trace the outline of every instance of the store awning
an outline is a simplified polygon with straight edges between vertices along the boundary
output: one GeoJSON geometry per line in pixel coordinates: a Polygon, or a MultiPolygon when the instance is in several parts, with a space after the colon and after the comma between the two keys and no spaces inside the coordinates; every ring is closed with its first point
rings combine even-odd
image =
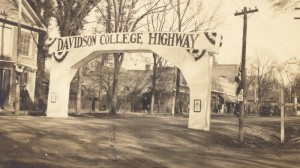
{"type": "Polygon", "coordinates": [[[220,95],[224,100],[226,103],[236,103],[237,101],[237,97],[235,96],[224,94],[220,94],[220,95]]]}

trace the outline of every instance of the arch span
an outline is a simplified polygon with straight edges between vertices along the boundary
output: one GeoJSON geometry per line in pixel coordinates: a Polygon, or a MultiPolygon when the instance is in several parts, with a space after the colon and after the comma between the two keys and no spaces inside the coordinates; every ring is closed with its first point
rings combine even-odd
{"type": "Polygon", "coordinates": [[[209,130],[210,124],[210,102],[211,84],[212,62],[212,55],[218,52],[218,49],[221,43],[221,38],[214,33],[181,33],[151,32],[139,33],[134,32],[130,33],[121,33],[99,34],[88,36],[74,36],[51,39],[50,44],[51,46],[49,50],[53,55],[51,65],[49,93],[48,98],[47,117],[68,117],[68,107],[70,84],[79,67],[96,57],[101,53],[128,52],[153,52],[163,57],[170,62],[180,68],[190,88],[190,111],[188,127],[201,130],[209,130]]]}

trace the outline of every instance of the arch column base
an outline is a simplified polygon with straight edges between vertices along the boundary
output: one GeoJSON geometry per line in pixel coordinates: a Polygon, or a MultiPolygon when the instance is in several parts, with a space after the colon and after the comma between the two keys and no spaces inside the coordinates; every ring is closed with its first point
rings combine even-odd
{"type": "Polygon", "coordinates": [[[70,88],[70,83],[77,71],[77,69],[71,68],[69,64],[64,63],[60,63],[54,62],[52,65],[51,69],[51,73],[49,86],[48,101],[46,115],[48,117],[60,118],[64,118],[68,117],[69,94],[70,88]]]}
{"type": "Polygon", "coordinates": [[[182,71],[185,78],[186,79],[190,89],[190,108],[189,117],[188,128],[193,129],[208,131],[210,130],[211,105],[211,91],[212,71],[213,57],[206,53],[200,61],[190,63],[182,67],[182,71]]]}

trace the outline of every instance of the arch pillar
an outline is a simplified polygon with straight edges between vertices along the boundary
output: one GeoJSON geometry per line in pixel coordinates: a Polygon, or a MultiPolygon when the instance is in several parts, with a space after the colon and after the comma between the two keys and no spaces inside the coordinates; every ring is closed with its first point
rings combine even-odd
{"type": "Polygon", "coordinates": [[[99,34],[87,36],[74,36],[49,39],[49,52],[53,53],[50,78],[50,82],[48,98],[47,117],[68,117],[68,108],[70,84],[79,67],[83,65],[88,61],[95,57],[100,53],[117,52],[153,52],[163,57],[181,70],[190,88],[190,111],[188,128],[203,130],[210,130],[210,116],[212,63],[212,54],[216,54],[221,44],[222,38],[215,33],[209,33],[207,32],[199,33],[145,32],[140,33],[136,32],[124,33],[119,33],[99,34]]]}
{"type": "Polygon", "coordinates": [[[177,66],[181,71],[187,82],[190,89],[189,114],[189,119],[188,128],[196,129],[201,130],[210,130],[211,100],[211,86],[212,70],[213,58],[212,53],[208,52],[205,54],[203,56],[200,60],[196,61],[192,55],[185,50],[164,50],[157,48],[152,51],[163,57],[173,64],[177,66]]]}
{"type": "Polygon", "coordinates": [[[211,91],[212,71],[213,57],[207,54],[200,61],[195,63],[194,67],[184,68],[181,70],[189,86],[190,90],[190,95],[189,110],[190,108],[189,117],[188,128],[196,129],[201,130],[210,130],[211,103],[211,91]]]}
{"type": "Polygon", "coordinates": [[[72,68],[66,63],[59,63],[54,60],[52,60],[50,80],[49,87],[47,109],[46,113],[47,117],[68,117],[69,92],[70,90],[70,83],[72,79],[76,73],[78,69],[72,68]]]}

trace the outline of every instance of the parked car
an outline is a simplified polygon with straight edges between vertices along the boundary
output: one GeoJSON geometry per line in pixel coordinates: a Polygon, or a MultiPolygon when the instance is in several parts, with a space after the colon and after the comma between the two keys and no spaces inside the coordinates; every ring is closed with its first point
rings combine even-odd
{"type": "Polygon", "coordinates": [[[260,109],[259,110],[260,116],[279,116],[280,114],[280,108],[277,106],[272,105],[268,104],[264,104],[266,105],[261,105],[260,109]]]}

